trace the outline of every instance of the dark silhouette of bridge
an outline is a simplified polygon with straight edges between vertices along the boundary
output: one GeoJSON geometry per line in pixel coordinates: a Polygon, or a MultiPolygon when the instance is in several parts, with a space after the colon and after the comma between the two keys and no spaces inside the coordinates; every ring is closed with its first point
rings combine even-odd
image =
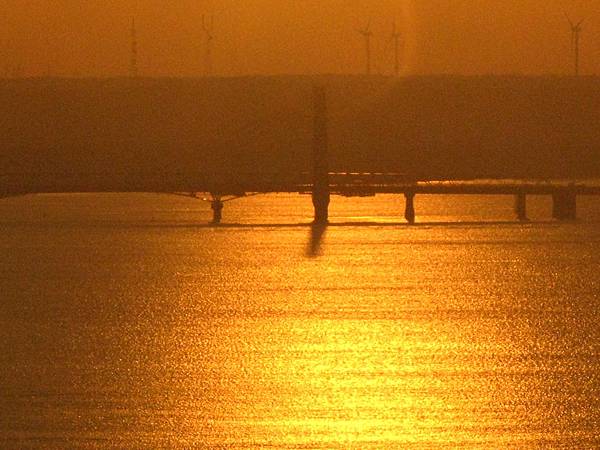
{"type": "MultiPolygon", "coordinates": [[[[402,194],[406,200],[404,216],[409,223],[416,222],[415,197],[421,194],[507,195],[515,196],[515,216],[522,221],[527,221],[527,195],[550,195],[553,200],[553,218],[560,220],[575,220],[577,215],[577,195],[600,195],[600,185],[581,182],[521,181],[492,180],[484,181],[461,180],[437,181],[420,180],[406,173],[372,172],[339,172],[330,170],[329,137],[329,118],[326,86],[315,85],[313,89],[312,111],[311,170],[278,170],[276,160],[271,168],[263,167],[250,170],[248,162],[243,169],[224,166],[219,170],[209,167],[196,169],[193,164],[183,163],[174,168],[155,166],[140,168],[142,159],[138,156],[128,168],[119,168],[119,164],[95,169],[88,162],[84,164],[74,161],[56,168],[50,164],[46,167],[33,166],[26,170],[11,169],[0,174],[0,197],[45,193],[118,192],[176,193],[196,197],[201,193],[208,193],[213,211],[213,223],[220,224],[225,201],[250,194],[283,193],[311,194],[314,207],[314,221],[318,224],[327,224],[331,196],[361,197],[382,194],[402,194]]],[[[127,127],[119,125],[121,132],[127,127]]],[[[144,128],[141,122],[135,126],[144,128]]],[[[98,140],[97,135],[89,138],[98,140]]]]}

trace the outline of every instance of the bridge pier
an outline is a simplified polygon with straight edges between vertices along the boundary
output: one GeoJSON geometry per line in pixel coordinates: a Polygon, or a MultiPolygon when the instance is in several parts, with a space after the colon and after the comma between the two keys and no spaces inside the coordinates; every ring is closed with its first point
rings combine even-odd
{"type": "Polygon", "coordinates": [[[404,193],[405,198],[406,202],[405,207],[405,218],[409,224],[415,224],[416,215],[414,203],[415,193],[410,191],[404,193]]]}
{"type": "Polygon", "coordinates": [[[219,225],[221,223],[222,219],[222,212],[224,205],[224,204],[220,197],[213,197],[213,199],[211,202],[211,208],[213,212],[213,219],[211,223],[215,225],[219,225]]]}
{"type": "Polygon", "coordinates": [[[313,194],[314,218],[314,224],[328,224],[328,209],[330,202],[330,197],[329,193],[315,191],[313,194]]]}
{"type": "Polygon", "coordinates": [[[515,199],[514,210],[518,220],[522,222],[528,221],[527,212],[527,199],[525,193],[519,193],[515,195],[515,199]]]}
{"type": "Polygon", "coordinates": [[[557,190],[552,194],[553,204],[553,218],[562,221],[569,221],[576,220],[577,216],[577,206],[576,193],[569,190],[557,190]]]}
{"type": "Polygon", "coordinates": [[[313,159],[313,187],[312,198],[314,209],[314,224],[328,224],[328,209],[330,202],[329,168],[328,161],[328,133],[326,93],[325,88],[321,86],[314,86],[313,91],[314,113],[313,159]]]}

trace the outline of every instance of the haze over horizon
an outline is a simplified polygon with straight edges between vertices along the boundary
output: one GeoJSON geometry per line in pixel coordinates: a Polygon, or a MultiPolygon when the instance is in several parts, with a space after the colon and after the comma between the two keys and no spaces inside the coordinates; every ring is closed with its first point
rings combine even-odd
{"type": "Polygon", "coordinates": [[[569,27],[564,12],[575,21],[585,18],[581,40],[581,74],[599,74],[600,67],[600,0],[565,0],[550,7],[547,1],[537,0],[358,0],[351,2],[340,0],[246,0],[166,1],[160,0],[119,1],[113,0],[5,0],[0,7],[3,24],[0,28],[0,75],[109,76],[126,75],[129,69],[131,16],[136,15],[139,44],[139,71],[142,76],[197,76],[204,72],[204,49],[201,16],[206,14],[215,16],[214,71],[215,75],[349,73],[364,74],[365,59],[364,42],[357,30],[371,21],[373,34],[373,73],[391,74],[393,69],[393,52],[390,39],[394,19],[406,41],[403,59],[404,74],[572,74],[569,27]]]}

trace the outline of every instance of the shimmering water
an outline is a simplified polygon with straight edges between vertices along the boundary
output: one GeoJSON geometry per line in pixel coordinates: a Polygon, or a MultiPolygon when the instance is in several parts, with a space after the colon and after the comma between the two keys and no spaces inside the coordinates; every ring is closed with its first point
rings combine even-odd
{"type": "Polygon", "coordinates": [[[310,238],[310,198],[295,196],[255,197],[226,205],[225,219],[238,225],[217,228],[203,226],[210,216],[207,204],[176,197],[140,195],[30,197],[0,200],[0,448],[489,448],[600,448],[600,199],[581,199],[578,223],[560,224],[549,221],[550,203],[544,198],[531,199],[529,224],[512,223],[511,198],[418,197],[419,226],[401,225],[402,200],[396,197],[348,200],[333,198],[333,221],[318,246],[310,238]],[[367,226],[355,222],[377,222],[367,226]]]}

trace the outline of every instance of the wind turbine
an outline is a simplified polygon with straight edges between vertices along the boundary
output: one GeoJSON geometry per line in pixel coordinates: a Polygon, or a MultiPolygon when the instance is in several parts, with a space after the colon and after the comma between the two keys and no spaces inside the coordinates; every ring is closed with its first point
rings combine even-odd
{"type": "Polygon", "coordinates": [[[394,73],[397,78],[400,72],[400,56],[399,54],[400,50],[401,38],[401,34],[397,30],[396,22],[394,20],[393,25],[393,29],[391,39],[394,44],[394,73]]]}
{"type": "Polygon", "coordinates": [[[205,66],[205,75],[208,76],[212,75],[212,46],[214,38],[214,16],[211,16],[209,22],[204,15],[202,15],[202,28],[205,35],[206,43],[205,66]]]}
{"type": "Polygon", "coordinates": [[[585,19],[583,19],[576,24],[575,24],[566,13],[565,15],[571,27],[571,44],[574,55],[574,65],[575,75],[579,77],[580,71],[580,35],[582,31],[582,25],[585,19]]]}
{"type": "Polygon", "coordinates": [[[138,76],[138,45],[136,24],[135,20],[135,16],[133,16],[131,24],[131,43],[130,66],[130,77],[134,78],[138,76]]]}
{"type": "Polygon", "coordinates": [[[366,55],[366,74],[370,76],[372,71],[371,68],[371,41],[373,34],[370,29],[371,24],[370,19],[366,27],[362,29],[358,29],[358,31],[363,37],[365,41],[366,55]]]}

